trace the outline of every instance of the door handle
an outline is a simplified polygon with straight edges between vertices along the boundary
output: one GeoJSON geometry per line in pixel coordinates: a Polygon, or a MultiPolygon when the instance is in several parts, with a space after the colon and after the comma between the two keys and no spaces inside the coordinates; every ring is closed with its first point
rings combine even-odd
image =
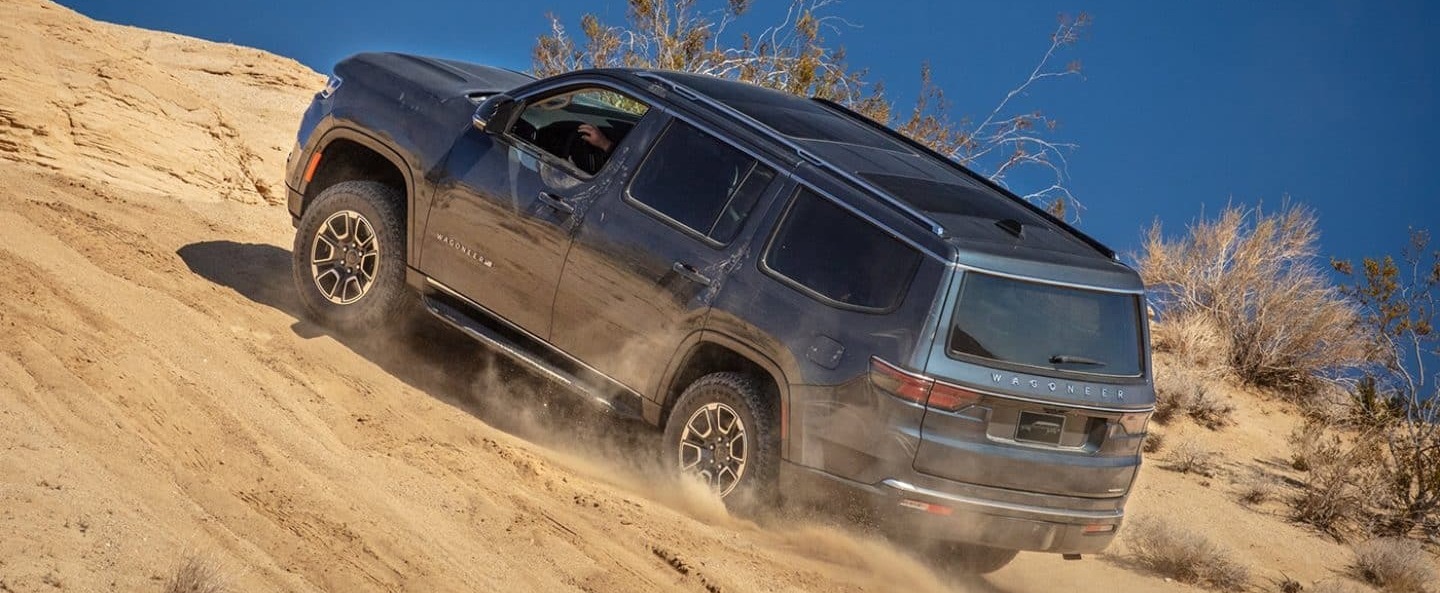
{"type": "Polygon", "coordinates": [[[570,215],[575,211],[574,206],[560,198],[546,191],[539,192],[539,201],[546,206],[554,210],[563,214],[570,215]]]}
{"type": "Polygon", "coordinates": [[[703,286],[709,286],[712,282],[710,278],[702,274],[692,266],[683,262],[677,261],[672,264],[672,270],[678,275],[690,281],[703,286]]]}

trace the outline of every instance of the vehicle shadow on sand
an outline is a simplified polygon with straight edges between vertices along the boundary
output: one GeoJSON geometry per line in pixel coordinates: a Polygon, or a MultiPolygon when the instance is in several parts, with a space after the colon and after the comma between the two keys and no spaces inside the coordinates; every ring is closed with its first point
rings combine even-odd
{"type": "Polygon", "coordinates": [[[572,450],[598,444],[625,447],[648,446],[656,437],[653,430],[641,430],[638,422],[621,420],[595,413],[574,398],[526,369],[492,353],[482,345],[424,313],[422,308],[394,328],[363,335],[338,332],[309,321],[292,282],[291,252],[275,245],[217,240],[187,244],[176,251],[192,272],[219,286],[226,287],[252,301],[277,310],[293,318],[292,331],[304,340],[327,336],[411,386],[443,402],[466,411],[491,426],[543,446],[572,450]],[[577,423],[588,430],[576,431],[577,423]]]}

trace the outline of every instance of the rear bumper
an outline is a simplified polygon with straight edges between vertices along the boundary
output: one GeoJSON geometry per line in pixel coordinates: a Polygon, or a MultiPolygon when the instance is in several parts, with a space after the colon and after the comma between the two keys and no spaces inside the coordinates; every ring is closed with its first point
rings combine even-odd
{"type": "Polygon", "coordinates": [[[983,500],[922,488],[898,480],[888,479],[880,484],[881,496],[875,500],[887,528],[920,538],[960,541],[1000,548],[1069,554],[1101,552],[1112,541],[1123,518],[1123,511],[1092,511],[1059,509],[983,500]],[[1087,527],[1108,530],[1096,533],[1085,533],[1087,527]]]}
{"type": "Polygon", "coordinates": [[[1123,519],[1123,509],[1078,509],[1031,505],[986,499],[936,488],[933,484],[922,487],[899,479],[887,479],[875,484],[863,484],[786,462],[781,475],[783,492],[824,496],[827,505],[841,504],[874,520],[884,530],[902,541],[952,541],[1009,549],[1066,554],[1098,553],[1108,546],[1115,536],[1123,519]],[[1104,531],[1087,533],[1087,527],[1104,531]]]}

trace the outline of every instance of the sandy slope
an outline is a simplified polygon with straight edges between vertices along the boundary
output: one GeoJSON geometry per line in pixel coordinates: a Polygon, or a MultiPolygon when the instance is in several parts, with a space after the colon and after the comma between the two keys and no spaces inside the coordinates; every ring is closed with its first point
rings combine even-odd
{"type": "MultiPolygon", "coordinates": [[[[0,7],[0,230],[0,340],[0,591],[159,591],[163,577],[188,553],[214,559],[238,591],[1046,591],[1172,590],[1181,587],[1129,568],[1123,558],[1065,562],[1054,556],[1027,555],[994,576],[947,584],[911,559],[875,541],[795,520],[778,520],[764,529],[726,515],[716,502],[675,483],[649,478],[635,452],[649,444],[644,432],[545,406],[534,381],[485,362],[482,350],[423,322],[410,334],[369,340],[339,339],[302,321],[289,278],[290,224],[279,202],[281,170],[298,115],[323,78],[291,61],[251,49],[95,22],[42,0],[6,0],[0,7]]],[[[1233,547],[1263,574],[1322,579],[1345,561],[1340,549],[1282,521],[1278,509],[1257,513],[1236,505],[1228,487],[1152,468],[1143,473],[1133,511],[1186,518],[1233,547]]],[[[1270,462],[1289,427],[1258,424],[1230,435],[1199,434],[1233,453],[1233,477],[1270,462]]],[[[1265,414],[1247,407],[1241,415],[1263,421],[1265,414]]]]}

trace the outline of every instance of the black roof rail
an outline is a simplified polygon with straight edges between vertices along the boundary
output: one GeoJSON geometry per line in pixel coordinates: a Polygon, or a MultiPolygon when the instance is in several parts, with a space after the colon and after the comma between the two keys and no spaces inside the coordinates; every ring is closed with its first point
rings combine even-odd
{"type": "Polygon", "coordinates": [[[702,103],[727,115],[747,125],[791,150],[800,158],[837,175],[873,194],[887,205],[925,227],[938,236],[945,236],[945,228],[927,214],[896,198],[891,194],[858,176],[816,156],[771,127],[732,107],[669,79],[658,73],[647,71],[633,72],[638,77],[655,81],[665,85],[678,95],[687,99],[702,103]]]}
{"type": "Polygon", "coordinates": [[[1117,252],[1044,209],[1019,196],[995,182],[913,139],[850,109],[832,100],[817,97],[812,100],[842,113],[890,136],[928,155],[938,158],[969,177],[976,180],[997,191],[1006,197],[1020,204],[1049,221],[1058,225],[1098,251],[1103,255],[1112,259],[1117,259],[1117,252]]]}

